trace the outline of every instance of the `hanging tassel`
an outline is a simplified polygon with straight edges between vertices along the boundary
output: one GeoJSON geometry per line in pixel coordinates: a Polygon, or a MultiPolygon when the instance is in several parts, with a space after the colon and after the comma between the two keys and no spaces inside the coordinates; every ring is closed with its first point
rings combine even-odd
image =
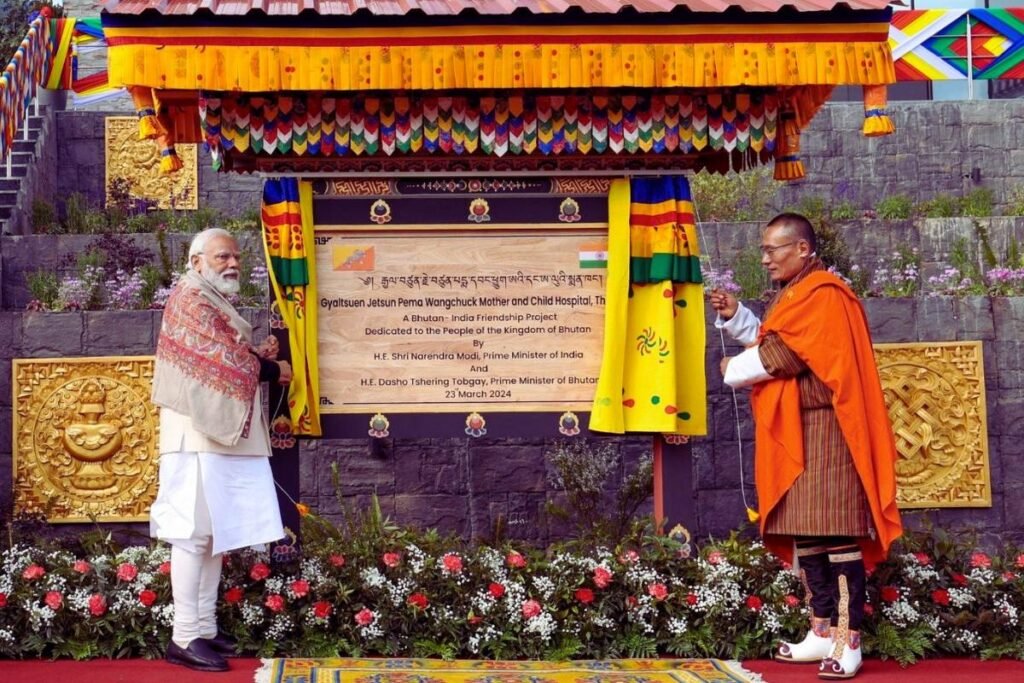
{"type": "Polygon", "coordinates": [[[167,131],[157,118],[157,111],[151,88],[139,86],[131,86],[129,91],[136,109],[136,113],[139,119],[139,140],[152,139],[164,135],[167,131]]]}
{"type": "Polygon", "coordinates": [[[752,523],[757,523],[760,519],[760,514],[755,510],[749,507],[746,507],[746,511],[748,520],[752,523]]]}
{"type": "Polygon", "coordinates": [[[804,166],[800,158],[800,131],[797,124],[795,111],[790,110],[780,112],[781,128],[777,143],[774,179],[786,181],[796,181],[805,177],[804,166]]]}
{"type": "Polygon", "coordinates": [[[895,131],[895,127],[885,108],[887,104],[887,85],[863,85],[863,92],[865,116],[863,127],[863,135],[870,137],[876,137],[890,134],[895,131]]]}

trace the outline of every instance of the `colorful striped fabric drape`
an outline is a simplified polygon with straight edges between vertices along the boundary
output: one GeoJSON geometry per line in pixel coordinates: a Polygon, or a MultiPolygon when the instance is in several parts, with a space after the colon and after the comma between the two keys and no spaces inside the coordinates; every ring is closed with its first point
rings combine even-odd
{"type": "Polygon", "coordinates": [[[317,342],[317,317],[312,205],[312,185],[293,178],[267,179],[264,184],[262,209],[263,241],[276,303],[288,333],[293,379],[288,391],[288,401],[293,433],[299,435],[320,436],[317,342]]]}
{"type": "Polygon", "coordinates": [[[679,176],[614,181],[609,197],[609,252],[603,361],[591,414],[590,430],[612,433],[645,432],[691,435],[706,434],[705,328],[703,291],[693,206],[687,179],[679,176]]]}

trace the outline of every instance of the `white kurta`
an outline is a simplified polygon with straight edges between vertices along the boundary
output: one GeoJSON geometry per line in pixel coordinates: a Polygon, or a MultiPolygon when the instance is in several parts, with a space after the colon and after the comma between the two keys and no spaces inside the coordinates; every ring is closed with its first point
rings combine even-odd
{"type": "Polygon", "coordinates": [[[158,495],[150,511],[151,535],[194,551],[196,547],[194,536],[197,528],[202,532],[202,520],[197,521],[197,495],[203,494],[209,512],[212,535],[212,554],[218,554],[240,548],[273,542],[285,536],[268,457],[231,455],[203,452],[179,452],[161,454],[158,495]]]}

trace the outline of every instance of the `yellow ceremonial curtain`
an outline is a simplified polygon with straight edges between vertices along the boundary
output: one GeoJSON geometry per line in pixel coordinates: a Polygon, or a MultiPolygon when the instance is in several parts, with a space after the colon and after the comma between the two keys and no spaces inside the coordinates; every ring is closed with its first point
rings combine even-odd
{"type": "Polygon", "coordinates": [[[292,431],[296,435],[320,436],[317,340],[316,280],[312,209],[312,187],[310,183],[291,178],[265,180],[262,207],[263,241],[276,303],[283,323],[287,327],[293,376],[288,392],[288,402],[292,431]]]}
{"type": "Polygon", "coordinates": [[[684,176],[614,181],[609,196],[609,250],[603,359],[589,425],[591,430],[612,433],[647,432],[701,436],[707,432],[704,299],[699,260],[698,238],[689,186],[684,176]]]}

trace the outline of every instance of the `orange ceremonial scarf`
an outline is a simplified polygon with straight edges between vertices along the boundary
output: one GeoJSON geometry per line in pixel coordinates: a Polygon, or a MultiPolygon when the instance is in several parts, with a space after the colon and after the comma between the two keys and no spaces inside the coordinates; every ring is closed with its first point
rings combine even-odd
{"type": "MultiPolygon", "coordinates": [[[[871,511],[877,537],[861,539],[865,562],[870,566],[884,559],[891,543],[903,533],[896,501],[895,463],[898,456],[874,358],[866,316],[855,294],[837,276],[819,269],[784,290],[762,324],[760,335],[775,333],[833,393],[833,406],[842,432],[849,447],[871,511]]],[[[769,514],[805,469],[800,398],[796,377],[772,379],[755,385],[751,397],[756,433],[755,470],[762,534],[769,514]]],[[[768,536],[765,544],[781,558],[792,560],[792,543],[788,537],[768,536]]]]}

